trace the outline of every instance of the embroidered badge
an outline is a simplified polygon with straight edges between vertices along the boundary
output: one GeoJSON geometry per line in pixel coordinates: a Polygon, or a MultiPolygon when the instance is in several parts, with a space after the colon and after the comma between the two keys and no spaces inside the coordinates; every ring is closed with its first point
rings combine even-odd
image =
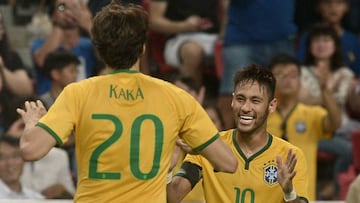
{"type": "Polygon", "coordinates": [[[296,132],[301,134],[305,132],[306,130],[306,125],[304,121],[297,121],[295,124],[295,126],[296,132]]]}
{"type": "Polygon", "coordinates": [[[277,168],[274,162],[274,161],[270,162],[264,167],[264,180],[267,184],[272,185],[276,184],[278,182],[277,179],[277,168]]]}

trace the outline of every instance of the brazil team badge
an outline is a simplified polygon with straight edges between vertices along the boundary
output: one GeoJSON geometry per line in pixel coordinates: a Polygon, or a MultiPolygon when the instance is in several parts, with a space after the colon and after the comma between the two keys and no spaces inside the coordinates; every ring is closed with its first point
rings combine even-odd
{"type": "Polygon", "coordinates": [[[273,185],[277,183],[278,182],[277,179],[277,166],[273,163],[269,163],[271,164],[266,165],[263,170],[264,174],[264,181],[269,185],[273,185]]]}

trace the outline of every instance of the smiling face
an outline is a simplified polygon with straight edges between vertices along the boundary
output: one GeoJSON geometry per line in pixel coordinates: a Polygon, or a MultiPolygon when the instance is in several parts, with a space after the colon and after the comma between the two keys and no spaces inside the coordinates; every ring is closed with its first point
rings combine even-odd
{"type": "Polygon", "coordinates": [[[16,147],[4,142],[0,142],[0,177],[5,184],[9,185],[18,182],[20,177],[22,173],[24,162],[21,156],[19,147],[16,147]]]}
{"type": "Polygon", "coordinates": [[[335,52],[335,40],[329,35],[321,35],[317,36],[314,36],[311,40],[310,47],[310,51],[313,56],[316,60],[326,60],[331,58],[335,52]]]}
{"type": "Polygon", "coordinates": [[[233,114],[237,129],[241,134],[245,134],[250,135],[257,132],[266,132],[266,124],[268,115],[276,109],[276,99],[273,99],[270,101],[267,89],[265,86],[261,86],[255,81],[247,81],[245,82],[238,83],[235,89],[231,105],[233,110],[233,114]]]}

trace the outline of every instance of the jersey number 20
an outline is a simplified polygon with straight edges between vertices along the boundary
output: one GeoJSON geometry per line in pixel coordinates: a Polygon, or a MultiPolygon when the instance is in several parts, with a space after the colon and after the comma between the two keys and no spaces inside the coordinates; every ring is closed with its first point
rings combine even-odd
{"type": "MultiPolygon", "coordinates": [[[[160,166],[160,161],[163,145],[164,132],[163,131],[163,125],[161,121],[157,116],[150,114],[144,114],[135,118],[131,126],[130,143],[130,166],[132,174],[138,179],[142,180],[146,180],[150,179],[154,177],[158,174],[160,166]],[[155,131],[155,146],[153,163],[152,167],[150,171],[146,173],[141,171],[140,166],[140,139],[141,125],[145,120],[149,120],[154,123],[155,131]]],[[[121,179],[121,172],[98,172],[98,160],[103,152],[113,144],[121,138],[123,131],[123,125],[119,118],[113,115],[109,114],[93,114],[91,119],[98,120],[107,120],[113,123],[115,127],[114,133],[106,140],[99,145],[93,152],[90,158],[89,169],[89,179],[101,179],[112,180],[121,179]]]]}

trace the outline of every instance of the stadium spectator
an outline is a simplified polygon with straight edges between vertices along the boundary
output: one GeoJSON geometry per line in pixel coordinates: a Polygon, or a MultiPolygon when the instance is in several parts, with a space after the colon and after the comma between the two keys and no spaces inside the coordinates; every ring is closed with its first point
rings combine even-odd
{"type": "Polygon", "coordinates": [[[356,203],[360,202],[360,175],[358,175],[354,181],[351,184],[347,193],[346,199],[346,203],[356,203]]]}
{"type": "Polygon", "coordinates": [[[341,118],[339,117],[341,111],[335,100],[332,97],[330,92],[326,89],[321,89],[321,96],[324,102],[324,106],[316,105],[307,105],[299,101],[298,95],[301,88],[300,78],[301,68],[300,64],[297,59],[286,54],[276,54],[270,61],[269,67],[277,81],[276,85],[275,96],[277,100],[277,107],[275,111],[269,115],[267,126],[268,130],[271,134],[282,138],[288,141],[303,150],[308,165],[309,187],[309,200],[312,201],[316,200],[317,188],[317,163],[318,143],[320,139],[327,139],[331,137],[333,133],[341,124],[341,118]]]}
{"type": "MultiPolygon", "coordinates": [[[[350,89],[350,85],[354,77],[353,72],[344,63],[342,55],[341,42],[334,28],[326,24],[320,23],[322,24],[316,24],[309,33],[306,45],[308,49],[305,55],[306,56],[304,64],[301,69],[301,87],[299,99],[302,103],[313,105],[325,105],[321,95],[322,89],[327,89],[335,100],[341,110],[341,124],[331,139],[323,140],[319,140],[319,150],[335,155],[337,157],[334,167],[334,171],[332,179],[333,183],[329,187],[332,185],[333,191],[337,192],[338,188],[336,178],[339,173],[347,170],[352,161],[352,153],[350,139],[349,140],[350,135],[343,134],[342,131],[347,131],[349,118],[345,109],[345,103],[350,89]]],[[[322,199],[332,198],[336,194],[325,194],[321,192],[322,199]]]]}
{"type": "Polygon", "coordinates": [[[273,0],[270,4],[268,0],[245,0],[241,1],[227,0],[229,4],[224,3],[226,11],[227,21],[225,27],[223,43],[223,69],[222,78],[220,82],[219,99],[219,107],[221,110],[224,121],[225,129],[233,128],[234,124],[231,112],[232,112],[230,104],[232,99],[233,86],[232,81],[233,76],[239,68],[252,63],[260,64],[266,66],[271,56],[279,52],[294,54],[294,40],[297,33],[297,29],[294,21],[295,5],[295,0],[273,0]]]}
{"type": "MultiPolygon", "coordinates": [[[[46,156],[39,160],[30,162],[25,162],[20,179],[22,185],[35,191],[42,194],[45,198],[50,199],[72,199],[75,191],[74,183],[70,169],[69,165],[70,163],[69,156],[65,150],[60,148],[52,148],[46,156]]],[[[23,107],[24,101],[30,99],[36,99],[36,97],[27,97],[16,100],[11,107],[11,112],[16,116],[8,116],[11,118],[18,117],[12,121],[11,119],[12,123],[8,129],[7,128],[6,134],[10,135],[19,139],[24,131],[25,125],[23,120],[19,116],[16,112],[16,108],[23,107]]]]}
{"type": "Polygon", "coordinates": [[[19,145],[19,139],[8,135],[4,134],[0,136],[0,199],[45,199],[41,194],[34,191],[28,188],[21,184],[20,179],[24,164],[24,161],[21,156],[19,145]]]}
{"type": "Polygon", "coordinates": [[[51,89],[51,81],[43,72],[44,61],[47,54],[56,50],[63,49],[71,52],[78,57],[81,63],[78,67],[78,81],[93,75],[96,71],[95,68],[97,61],[97,56],[90,38],[80,36],[80,28],[82,28],[88,32],[90,32],[92,20],[92,16],[89,10],[83,1],[71,0],[55,0],[50,10],[50,14],[52,21],[53,28],[46,38],[38,38],[34,40],[31,45],[31,53],[35,68],[36,88],[36,92],[39,96],[51,89]]]}
{"type": "Polygon", "coordinates": [[[213,53],[214,45],[219,33],[220,26],[218,13],[217,0],[199,0],[195,1],[189,0],[184,0],[180,1],[176,0],[150,0],[149,9],[149,17],[150,27],[152,31],[166,35],[167,38],[164,51],[165,62],[170,65],[179,69],[182,74],[192,77],[198,85],[203,85],[203,67],[207,66],[207,64],[213,64],[213,53]]]}
{"type": "Polygon", "coordinates": [[[40,95],[40,99],[44,102],[46,108],[48,109],[53,104],[55,100],[65,87],[72,82],[76,82],[77,76],[77,67],[80,63],[79,59],[74,55],[70,52],[62,50],[56,50],[58,51],[51,52],[46,56],[43,69],[44,74],[50,78],[51,82],[51,89],[42,95],[40,95]]]}
{"type": "Polygon", "coordinates": [[[13,95],[18,96],[28,96],[34,94],[34,88],[33,81],[31,77],[31,72],[24,64],[21,58],[18,53],[14,50],[9,41],[7,31],[5,27],[2,13],[0,13],[0,67],[4,75],[4,82],[8,89],[13,95]]]}
{"type": "MultiPolygon", "coordinates": [[[[316,10],[320,14],[322,23],[327,23],[334,28],[336,32],[340,38],[341,42],[343,55],[343,59],[345,63],[348,67],[352,69],[356,76],[360,77],[360,47],[359,36],[345,29],[342,24],[345,15],[349,9],[349,0],[316,0],[316,10]]],[[[307,38],[309,33],[307,32],[302,35],[300,39],[299,46],[297,50],[297,57],[300,61],[304,62],[305,58],[308,48],[306,45],[307,38]]]]}

